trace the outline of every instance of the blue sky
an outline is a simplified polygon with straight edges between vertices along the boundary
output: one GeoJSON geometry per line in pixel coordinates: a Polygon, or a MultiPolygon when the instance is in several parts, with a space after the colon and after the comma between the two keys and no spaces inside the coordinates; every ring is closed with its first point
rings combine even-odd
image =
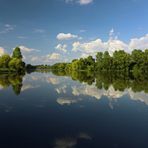
{"type": "Polygon", "coordinates": [[[95,55],[99,51],[103,51],[108,50],[112,54],[115,50],[119,50],[123,49],[130,53],[135,48],[139,48],[143,50],[148,48],[148,20],[147,16],[148,12],[147,6],[148,2],[147,0],[123,0],[125,1],[117,0],[0,0],[0,54],[7,53],[11,53],[13,48],[17,46],[21,47],[24,56],[24,60],[28,63],[36,64],[41,63],[46,64],[44,63],[50,64],[63,61],[69,61],[74,58],[85,57],[89,55],[95,55]]]}

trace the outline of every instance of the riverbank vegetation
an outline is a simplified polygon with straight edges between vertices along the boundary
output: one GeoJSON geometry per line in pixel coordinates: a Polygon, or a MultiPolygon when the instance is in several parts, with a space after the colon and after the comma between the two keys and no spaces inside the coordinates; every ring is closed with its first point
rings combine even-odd
{"type": "Polygon", "coordinates": [[[141,76],[139,75],[148,75],[148,48],[144,51],[136,49],[134,50],[130,53],[128,53],[123,50],[115,51],[112,56],[110,55],[108,51],[102,52],[98,52],[95,57],[89,56],[85,58],[75,59],[68,63],[57,63],[51,66],[49,65],[36,65],[32,66],[31,64],[25,65],[25,64],[22,59],[22,55],[19,47],[16,47],[13,52],[11,56],[7,54],[2,55],[0,58],[0,73],[9,73],[16,72],[18,73],[28,71],[26,72],[38,71],[36,70],[43,71],[50,71],[48,70],[57,71],[64,71],[68,74],[70,74],[75,71],[88,71],[92,73],[105,72],[119,73],[129,74],[127,75],[131,74],[136,78],[141,76]]]}
{"type": "Polygon", "coordinates": [[[13,73],[11,72],[15,73],[13,72],[20,73],[25,72],[25,64],[22,60],[22,55],[19,47],[16,47],[13,51],[12,56],[8,55],[9,54],[5,54],[0,57],[0,73],[13,73]]]}
{"type": "Polygon", "coordinates": [[[110,72],[115,72],[113,73],[119,72],[128,74],[132,73],[135,77],[139,77],[142,74],[148,74],[148,49],[147,49],[144,51],[135,49],[135,50],[132,51],[131,54],[128,53],[123,50],[115,51],[111,57],[108,51],[103,52],[99,52],[97,53],[95,58],[91,57],[93,56],[89,56],[86,58],[75,59],[70,63],[57,63],[52,66],[51,67],[52,70],[63,70],[67,73],[71,73],[73,71],[80,71],[103,72],[103,71],[110,72]]]}

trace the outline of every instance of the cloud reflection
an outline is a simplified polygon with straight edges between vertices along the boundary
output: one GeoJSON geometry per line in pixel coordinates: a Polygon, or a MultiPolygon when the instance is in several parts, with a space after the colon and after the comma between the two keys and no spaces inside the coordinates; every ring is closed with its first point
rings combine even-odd
{"type": "Polygon", "coordinates": [[[81,98],[74,98],[76,99],[68,98],[58,98],[57,101],[58,104],[63,105],[70,105],[78,102],[82,100],[81,98]]]}
{"type": "Polygon", "coordinates": [[[80,139],[87,140],[92,140],[92,139],[88,134],[84,133],[80,133],[79,135],[72,137],[68,137],[56,139],[55,143],[55,147],[53,148],[71,148],[77,145],[78,144],[78,140],[80,139]]]}

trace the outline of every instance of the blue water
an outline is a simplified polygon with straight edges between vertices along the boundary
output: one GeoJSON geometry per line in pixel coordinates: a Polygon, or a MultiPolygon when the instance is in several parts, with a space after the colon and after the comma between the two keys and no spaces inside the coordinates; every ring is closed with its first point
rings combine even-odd
{"type": "Polygon", "coordinates": [[[0,85],[0,148],[8,148],[6,147],[15,148],[148,148],[148,94],[143,91],[137,92],[133,92],[132,88],[127,88],[123,91],[115,90],[112,84],[106,91],[103,87],[100,89],[96,88],[95,82],[89,86],[87,83],[81,83],[78,81],[73,81],[70,77],[62,76],[56,76],[51,73],[31,73],[33,74],[28,74],[23,77],[22,85],[20,94],[16,94],[10,85],[7,87],[0,85]]]}

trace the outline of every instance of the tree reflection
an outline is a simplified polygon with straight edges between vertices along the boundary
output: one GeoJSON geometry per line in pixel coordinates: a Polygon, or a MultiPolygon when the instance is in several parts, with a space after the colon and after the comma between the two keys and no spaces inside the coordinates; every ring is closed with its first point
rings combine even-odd
{"type": "Polygon", "coordinates": [[[131,88],[133,92],[139,92],[143,91],[146,93],[148,93],[148,80],[147,78],[148,76],[142,75],[138,77],[136,77],[133,75],[127,73],[123,73],[117,72],[116,74],[111,72],[107,72],[95,73],[88,71],[72,71],[68,73],[64,71],[55,71],[54,69],[53,74],[54,74],[58,76],[69,76],[74,80],[78,81],[82,83],[83,82],[87,83],[88,85],[92,85],[95,81],[95,84],[98,89],[102,89],[103,88],[106,90],[108,90],[111,85],[113,86],[115,90],[123,91],[126,89],[131,88]]]}
{"type": "Polygon", "coordinates": [[[12,88],[15,94],[18,95],[21,93],[21,89],[23,85],[22,83],[23,79],[23,76],[25,75],[10,74],[2,74],[4,75],[0,75],[0,84],[2,88],[5,88],[3,89],[10,87],[8,86],[12,86],[12,88]]]}

